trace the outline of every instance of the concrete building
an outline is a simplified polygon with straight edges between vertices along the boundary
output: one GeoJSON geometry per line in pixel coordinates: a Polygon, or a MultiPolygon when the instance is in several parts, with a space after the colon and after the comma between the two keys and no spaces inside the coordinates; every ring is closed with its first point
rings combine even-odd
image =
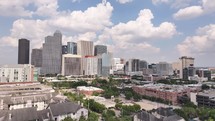
{"type": "Polygon", "coordinates": [[[179,57],[181,65],[180,72],[180,78],[187,80],[189,79],[189,76],[194,76],[194,58],[185,56],[182,56],[180,59],[179,57]]]}
{"type": "Polygon", "coordinates": [[[178,62],[173,62],[172,64],[173,74],[175,78],[180,78],[180,74],[183,72],[180,72],[182,67],[181,63],[182,64],[180,61],[176,61],[178,62]]]}
{"type": "Polygon", "coordinates": [[[96,45],[94,50],[94,54],[95,56],[100,55],[104,53],[107,53],[107,46],[103,45],[96,45]]]}
{"type": "Polygon", "coordinates": [[[73,42],[67,42],[68,55],[69,54],[77,54],[77,43],[73,42]]]}
{"type": "Polygon", "coordinates": [[[79,86],[78,85],[77,90],[78,93],[90,96],[94,94],[95,93],[101,93],[105,90],[103,90],[99,88],[90,86],[90,87],[83,86],[79,86]]]}
{"type": "Polygon", "coordinates": [[[208,107],[209,108],[215,108],[215,90],[208,90],[210,91],[200,92],[196,95],[196,99],[198,106],[208,107]]]}
{"type": "Polygon", "coordinates": [[[124,65],[123,61],[124,63],[123,59],[119,58],[113,58],[112,63],[112,68],[114,72],[117,71],[123,71],[124,67],[124,65]]]}
{"type": "Polygon", "coordinates": [[[81,75],[81,60],[82,60],[80,55],[67,54],[63,54],[65,55],[62,55],[62,75],[66,76],[73,75],[81,75]]]}
{"type": "Polygon", "coordinates": [[[102,56],[102,68],[101,72],[102,70],[101,74],[102,76],[107,77],[110,75],[110,71],[112,67],[111,68],[112,64],[112,57],[113,57],[112,53],[103,53],[102,56]]]}
{"type": "Polygon", "coordinates": [[[36,67],[42,67],[42,49],[32,49],[31,58],[31,65],[34,65],[36,67]]]}
{"type": "Polygon", "coordinates": [[[18,82],[29,82],[36,81],[38,80],[34,80],[34,66],[33,66],[29,64],[21,64],[17,65],[5,65],[0,67],[0,83],[18,82]]]}
{"type": "MultiPolygon", "coordinates": [[[[94,54],[94,46],[92,41],[88,41],[80,40],[82,41],[78,41],[77,44],[77,53],[79,56],[80,54],[83,59],[85,56],[93,56],[94,54]]],[[[83,61],[82,59],[81,66],[81,74],[84,75],[85,74],[84,69],[86,65],[83,61]]]]}
{"type": "Polygon", "coordinates": [[[81,57],[89,56],[93,56],[94,54],[93,55],[94,49],[93,42],[92,41],[88,41],[80,40],[82,41],[78,41],[77,44],[77,54],[83,56],[81,57]]]}
{"type": "Polygon", "coordinates": [[[148,65],[148,69],[152,69],[153,70],[153,74],[157,74],[157,68],[156,64],[152,63],[153,64],[148,65]]]}
{"type": "Polygon", "coordinates": [[[211,80],[211,71],[209,69],[205,68],[197,68],[199,69],[195,69],[195,74],[197,74],[201,81],[206,81],[211,80]]]}
{"type": "Polygon", "coordinates": [[[147,61],[144,60],[140,60],[139,64],[140,68],[140,71],[144,71],[143,70],[148,68],[148,64],[147,61]]]}
{"type": "Polygon", "coordinates": [[[157,74],[161,76],[166,76],[174,74],[171,72],[173,72],[171,64],[170,64],[166,62],[160,62],[156,64],[156,66],[157,74]]]}
{"type": "Polygon", "coordinates": [[[30,44],[29,40],[25,39],[19,39],[18,46],[18,64],[29,64],[29,58],[30,44]]]}
{"type": "Polygon", "coordinates": [[[85,56],[83,59],[83,63],[84,65],[83,64],[84,75],[98,75],[98,57],[94,56],[85,56]]]}
{"type": "Polygon", "coordinates": [[[56,31],[53,36],[49,36],[45,37],[45,43],[43,44],[42,59],[42,71],[41,69],[42,74],[59,74],[61,71],[61,67],[62,61],[61,63],[62,55],[62,35],[60,31],[56,31]]]}

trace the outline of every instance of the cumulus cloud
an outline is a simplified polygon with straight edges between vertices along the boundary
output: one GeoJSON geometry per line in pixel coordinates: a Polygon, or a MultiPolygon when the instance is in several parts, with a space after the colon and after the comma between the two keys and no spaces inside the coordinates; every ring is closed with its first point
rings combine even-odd
{"type": "MultiPolygon", "coordinates": [[[[58,29],[62,31],[67,37],[63,37],[68,39],[71,35],[73,39],[77,38],[78,39],[91,39],[96,37],[95,32],[99,31],[103,29],[108,26],[111,26],[112,24],[110,20],[111,15],[112,15],[113,8],[108,2],[105,4],[101,3],[99,4],[95,7],[91,7],[84,11],[74,11],[60,14],[56,16],[54,16],[44,20],[22,19],[15,20],[12,27],[10,36],[7,36],[0,38],[0,42],[2,45],[6,45],[17,46],[17,40],[20,38],[26,38],[31,40],[32,47],[37,47],[41,46],[45,36],[53,34],[54,30],[58,29]],[[5,39],[8,38],[10,39],[5,39]]],[[[67,40],[70,41],[72,40],[67,40]]]]}
{"type": "Polygon", "coordinates": [[[132,0],[115,0],[118,2],[122,4],[128,3],[134,1],[132,0]]]}
{"type": "Polygon", "coordinates": [[[0,5],[0,16],[10,16],[27,17],[32,17],[32,15],[46,16],[50,16],[58,14],[57,13],[57,9],[58,7],[57,0],[13,0],[12,2],[8,0],[1,0],[0,5]],[[33,5],[36,9],[37,10],[31,10],[27,7],[29,7],[29,5],[33,5]]]}
{"type": "Polygon", "coordinates": [[[177,9],[186,7],[190,5],[193,1],[194,0],[152,0],[152,3],[155,5],[164,4],[172,6],[170,7],[173,8],[177,9]]]}
{"type": "Polygon", "coordinates": [[[186,8],[182,9],[181,9],[176,13],[173,15],[174,18],[178,20],[185,19],[189,19],[197,17],[201,15],[202,15],[203,11],[202,7],[200,6],[193,6],[189,7],[186,8]]]}
{"type": "Polygon", "coordinates": [[[204,27],[199,28],[196,33],[196,35],[192,36],[188,36],[182,43],[177,46],[178,50],[182,56],[183,55],[194,56],[211,54],[215,52],[215,47],[214,49],[215,43],[215,24],[211,24],[204,27]]]}
{"type": "Polygon", "coordinates": [[[198,17],[202,15],[207,14],[214,13],[215,11],[215,4],[214,0],[202,0],[201,4],[202,2],[201,6],[191,6],[181,9],[172,16],[177,20],[189,19],[198,17]]]}
{"type": "Polygon", "coordinates": [[[121,57],[125,51],[128,52],[124,50],[129,50],[129,54],[127,52],[125,55],[125,57],[140,56],[147,55],[145,54],[159,53],[160,49],[150,44],[150,40],[159,40],[171,38],[173,35],[177,34],[176,27],[173,23],[165,22],[162,23],[158,26],[157,27],[153,25],[152,20],[154,17],[150,9],[145,9],[140,11],[138,16],[135,20],[129,21],[126,23],[120,23],[110,28],[106,28],[103,33],[103,34],[98,37],[99,41],[98,43],[110,43],[115,46],[113,47],[112,47],[115,53],[116,51],[121,57]]]}

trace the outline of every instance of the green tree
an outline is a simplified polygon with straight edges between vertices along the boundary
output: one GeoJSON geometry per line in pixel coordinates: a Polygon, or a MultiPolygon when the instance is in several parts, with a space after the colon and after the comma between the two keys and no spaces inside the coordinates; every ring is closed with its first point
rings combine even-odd
{"type": "Polygon", "coordinates": [[[77,121],[75,120],[70,117],[67,117],[61,121],[77,121]]]}
{"type": "Polygon", "coordinates": [[[98,121],[99,117],[96,113],[90,111],[89,114],[87,121],[98,121]]]}

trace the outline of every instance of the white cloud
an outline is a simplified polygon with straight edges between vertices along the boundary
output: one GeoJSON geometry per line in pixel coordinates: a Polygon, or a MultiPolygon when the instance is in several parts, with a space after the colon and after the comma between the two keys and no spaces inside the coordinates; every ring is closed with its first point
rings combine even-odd
{"type": "Polygon", "coordinates": [[[168,22],[164,22],[162,23],[157,27],[155,27],[151,21],[154,17],[150,10],[149,9],[145,9],[140,11],[139,15],[135,21],[130,21],[126,23],[119,23],[119,24],[114,26],[109,30],[113,39],[113,40],[117,40],[131,42],[138,42],[147,41],[151,39],[165,39],[170,38],[174,35],[176,34],[176,28],[174,24],[168,22]]]}
{"type": "Polygon", "coordinates": [[[126,23],[120,23],[110,28],[106,28],[103,33],[103,34],[98,37],[99,41],[96,43],[100,44],[105,43],[109,43],[109,45],[113,45],[113,49],[116,54],[117,55],[126,57],[126,58],[134,56],[143,58],[143,56],[158,53],[160,52],[160,48],[154,46],[150,44],[150,40],[157,40],[168,39],[170,38],[177,33],[176,28],[174,24],[168,22],[164,22],[162,23],[157,27],[153,25],[152,20],[154,17],[152,13],[149,9],[145,9],[140,11],[138,17],[135,19],[137,20],[129,21],[126,23]]]}
{"type": "Polygon", "coordinates": [[[189,19],[197,17],[201,15],[202,15],[203,11],[201,6],[192,6],[190,7],[186,7],[188,8],[181,9],[176,13],[173,15],[174,18],[178,20],[185,19],[189,19]]]}
{"type": "Polygon", "coordinates": [[[155,6],[156,5],[160,3],[168,3],[172,0],[152,0],[152,2],[155,6]]]}
{"type": "Polygon", "coordinates": [[[32,15],[47,16],[49,16],[56,15],[58,6],[57,1],[58,0],[15,0],[11,1],[7,0],[1,0],[0,3],[0,16],[11,16],[28,17],[32,17],[32,15]],[[30,5],[33,5],[36,9],[37,10],[32,10],[28,9],[29,4],[30,5]]]}
{"type": "Polygon", "coordinates": [[[122,4],[128,3],[134,1],[132,0],[115,0],[118,2],[122,4]]]}
{"type": "Polygon", "coordinates": [[[214,49],[215,43],[215,24],[211,24],[211,25],[206,26],[198,29],[196,35],[187,37],[182,43],[177,46],[178,50],[179,51],[181,55],[195,56],[204,55],[208,55],[208,57],[215,52],[215,47],[214,49]]]}
{"type": "Polygon", "coordinates": [[[202,0],[201,4],[202,2],[201,6],[192,6],[181,9],[173,15],[174,18],[178,20],[189,19],[198,17],[202,15],[214,13],[215,11],[215,4],[214,0],[202,0]]]}
{"type": "MultiPolygon", "coordinates": [[[[61,31],[66,37],[63,38],[72,38],[69,36],[73,36],[72,39],[94,39],[96,35],[95,32],[103,30],[104,28],[112,25],[110,18],[112,14],[113,8],[110,4],[110,3],[107,2],[106,4],[99,3],[96,7],[91,7],[84,11],[75,11],[64,13],[57,14],[57,15],[44,20],[21,19],[15,20],[12,27],[10,36],[7,36],[0,38],[0,41],[1,45],[6,45],[17,46],[17,40],[20,38],[26,38],[30,40],[31,40],[32,47],[39,47],[41,46],[45,36],[50,35],[52,35],[55,30],[57,29],[61,31]]],[[[67,40],[70,41],[72,40],[67,40]]]]}

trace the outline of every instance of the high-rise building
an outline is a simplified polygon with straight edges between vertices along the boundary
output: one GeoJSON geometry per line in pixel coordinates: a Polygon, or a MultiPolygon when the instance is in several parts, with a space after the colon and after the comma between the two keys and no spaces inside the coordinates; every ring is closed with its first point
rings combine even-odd
{"type": "Polygon", "coordinates": [[[144,71],[143,70],[148,68],[148,63],[144,60],[140,60],[139,64],[140,68],[140,71],[144,71]]]}
{"type": "Polygon", "coordinates": [[[124,66],[123,59],[119,58],[113,58],[112,65],[113,72],[114,71],[122,71],[124,66]]]}
{"type": "Polygon", "coordinates": [[[36,81],[38,80],[34,80],[34,66],[33,66],[29,64],[20,64],[16,65],[5,65],[0,67],[0,83],[17,82],[27,82],[36,81]]]}
{"type": "Polygon", "coordinates": [[[156,66],[157,74],[161,76],[165,76],[172,75],[172,71],[173,73],[172,68],[171,64],[170,64],[166,62],[160,62],[156,64],[156,66]]]}
{"type": "Polygon", "coordinates": [[[53,36],[49,36],[45,37],[45,43],[43,44],[42,57],[42,74],[59,74],[61,71],[61,66],[62,62],[61,64],[62,54],[62,35],[60,31],[56,31],[53,36]]]}
{"type": "Polygon", "coordinates": [[[31,64],[35,66],[36,67],[42,67],[42,49],[32,49],[31,58],[31,64]]]}
{"type": "MultiPolygon", "coordinates": [[[[93,46],[94,48],[93,43],[92,41],[86,41],[80,40],[82,41],[78,41],[77,44],[77,53],[79,56],[80,54],[83,59],[85,56],[93,56],[93,48],[94,50],[93,46]]],[[[81,66],[81,74],[84,75],[85,74],[84,69],[85,67],[83,66],[86,66],[86,62],[85,64],[83,60],[82,59],[81,66]]]]}
{"type": "Polygon", "coordinates": [[[67,46],[68,54],[77,54],[77,43],[73,42],[67,42],[67,46]]]}
{"type": "Polygon", "coordinates": [[[83,59],[83,63],[87,65],[82,66],[85,67],[83,68],[84,72],[84,75],[98,75],[98,58],[95,56],[85,56],[83,59]]]}
{"type": "Polygon", "coordinates": [[[67,45],[63,45],[62,48],[62,54],[67,54],[68,53],[68,49],[67,45]]]}
{"type": "Polygon", "coordinates": [[[100,55],[104,53],[107,53],[107,46],[103,45],[96,45],[94,50],[94,54],[95,56],[100,55]]]}
{"type": "Polygon", "coordinates": [[[77,54],[83,56],[81,57],[89,56],[93,56],[93,48],[94,50],[93,46],[93,42],[92,41],[88,41],[80,40],[82,41],[78,41],[77,44],[77,54]]]}
{"type": "Polygon", "coordinates": [[[188,80],[189,75],[190,76],[193,76],[194,74],[194,58],[185,56],[182,56],[180,59],[179,57],[181,65],[180,71],[181,73],[180,74],[180,78],[185,79],[183,80],[188,80]]]}
{"type": "Polygon", "coordinates": [[[19,39],[18,46],[18,64],[29,64],[29,54],[30,44],[29,40],[25,39],[19,39]]]}
{"type": "Polygon", "coordinates": [[[66,76],[73,75],[81,75],[81,56],[79,55],[68,54],[64,54],[63,56],[62,54],[62,75],[66,76]]]}
{"type": "Polygon", "coordinates": [[[128,70],[130,72],[136,72],[141,70],[139,70],[140,68],[140,60],[138,59],[129,59],[129,63],[128,70]]]}
{"type": "Polygon", "coordinates": [[[102,61],[102,70],[101,75],[104,77],[108,77],[110,73],[112,62],[112,57],[113,57],[112,53],[104,53],[101,55],[102,61]]]}

